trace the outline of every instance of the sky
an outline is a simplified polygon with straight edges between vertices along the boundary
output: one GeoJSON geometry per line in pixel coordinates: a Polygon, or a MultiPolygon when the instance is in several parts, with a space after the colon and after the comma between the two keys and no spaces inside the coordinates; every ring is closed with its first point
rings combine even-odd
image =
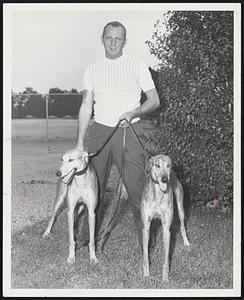
{"type": "Polygon", "coordinates": [[[42,10],[34,8],[33,10],[17,9],[12,12],[11,25],[11,89],[15,92],[21,92],[27,87],[31,87],[41,93],[47,93],[50,88],[56,87],[69,90],[75,87],[78,91],[82,91],[82,78],[85,66],[93,61],[102,57],[105,55],[101,40],[101,36],[104,25],[111,21],[117,20],[123,23],[127,29],[127,43],[124,49],[124,53],[138,57],[144,60],[147,65],[153,67],[158,63],[155,57],[151,55],[145,41],[150,40],[154,29],[154,25],[158,19],[162,19],[163,9],[149,10],[123,10],[119,9],[111,10],[98,10],[93,4],[93,9],[89,10],[78,9],[68,10],[42,10]]]}

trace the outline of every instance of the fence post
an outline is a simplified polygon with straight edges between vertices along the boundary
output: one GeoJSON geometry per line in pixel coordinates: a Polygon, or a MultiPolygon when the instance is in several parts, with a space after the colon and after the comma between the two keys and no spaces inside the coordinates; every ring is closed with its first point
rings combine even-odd
{"type": "Polygon", "coordinates": [[[48,128],[49,127],[48,124],[49,126],[48,121],[48,107],[49,95],[46,95],[45,99],[46,97],[46,135],[47,141],[49,137],[49,133],[48,128]]]}

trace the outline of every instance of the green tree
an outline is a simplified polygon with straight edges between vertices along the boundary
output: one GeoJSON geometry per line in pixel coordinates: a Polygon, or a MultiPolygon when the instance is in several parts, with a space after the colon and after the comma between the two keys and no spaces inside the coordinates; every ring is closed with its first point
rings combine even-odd
{"type": "Polygon", "coordinates": [[[218,199],[224,203],[232,200],[233,150],[233,13],[228,11],[174,11],[165,14],[163,20],[156,23],[154,32],[151,41],[147,41],[150,50],[160,61],[160,67],[155,78],[155,83],[159,93],[162,105],[161,111],[157,119],[157,132],[153,138],[158,151],[165,152],[172,156],[183,182],[190,189],[192,201],[208,200],[211,193],[218,195],[218,199]]]}

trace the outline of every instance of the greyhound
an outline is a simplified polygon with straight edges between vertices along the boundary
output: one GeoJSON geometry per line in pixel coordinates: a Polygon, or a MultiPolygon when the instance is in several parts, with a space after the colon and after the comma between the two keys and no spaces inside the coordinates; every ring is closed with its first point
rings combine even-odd
{"type": "Polygon", "coordinates": [[[158,155],[151,158],[149,162],[150,166],[150,172],[145,186],[143,191],[141,207],[141,215],[143,226],[142,235],[143,233],[143,265],[144,277],[149,276],[148,244],[149,238],[149,232],[151,220],[156,217],[160,218],[163,226],[163,240],[165,251],[165,260],[163,266],[163,281],[168,281],[169,273],[169,259],[170,237],[170,228],[173,218],[173,193],[175,194],[181,226],[181,233],[185,246],[191,246],[187,238],[184,222],[183,193],[183,188],[172,169],[171,159],[165,155],[158,155]]]}
{"type": "Polygon", "coordinates": [[[56,174],[61,179],[58,181],[56,198],[54,204],[52,216],[46,230],[43,235],[44,238],[49,235],[58,213],[59,207],[63,202],[67,194],[68,218],[69,240],[69,255],[67,259],[69,264],[73,264],[75,261],[75,251],[74,228],[75,211],[77,208],[77,218],[82,211],[85,205],[87,205],[89,217],[89,224],[90,240],[89,244],[90,256],[90,261],[95,263],[99,262],[95,254],[95,241],[94,237],[95,231],[95,210],[98,199],[98,183],[95,171],[92,166],[88,162],[89,159],[87,151],[69,150],[63,155],[62,164],[59,170],[56,174]]]}

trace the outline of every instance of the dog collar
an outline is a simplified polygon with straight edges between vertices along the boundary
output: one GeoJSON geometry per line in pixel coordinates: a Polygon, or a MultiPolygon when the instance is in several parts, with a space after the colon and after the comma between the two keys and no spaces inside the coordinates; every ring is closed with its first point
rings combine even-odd
{"type": "Polygon", "coordinates": [[[88,168],[88,163],[87,166],[83,169],[82,170],[77,172],[75,171],[73,175],[75,176],[79,176],[84,174],[84,172],[85,174],[88,168]]]}
{"type": "Polygon", "coordinates": [[[79,176],[85,174],[88,168],[88,163],[87,166],[83,169],[80,171],[76,172],[77,169],[75,169],[74,173],[72,175],[69,180],[68,185],[71,184],[71,183],[73,180],[75,176],[79,176]]]}
{"type": "MultiPolygon", "coordinates": [[[[159,185],[160,187],[160,184],[158,179],[157,177],[155,181],[155,179],[151,177],[151,179],[154,183],[155,184],[159,185]]],[[[162,193],[167,193],[168,191],[168,186],[167,189],[164,191],[161,190],[161,187],[160,189],[162,193]]],[[[150,176],[149,177],[150,179],[150,176]]]]}

